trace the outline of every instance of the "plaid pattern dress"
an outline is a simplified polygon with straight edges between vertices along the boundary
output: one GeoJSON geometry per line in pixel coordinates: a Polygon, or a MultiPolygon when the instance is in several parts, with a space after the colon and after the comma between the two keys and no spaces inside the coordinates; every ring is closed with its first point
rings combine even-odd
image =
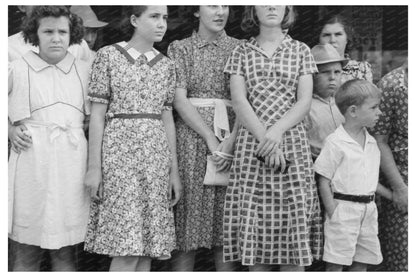
{"type": "MultiPolygon", "coordinates": [[[[241,127],[238,133],[235,155],[231,172],[231,180],[226,193],[224,220],[224,261],[241,260],[243,265],[266,264],[286,264],[304,266],[310,265],[314,258],[319,258],[322,253],[322,223],[317,188],[315,184],[311,154],[303,122],[301,122],[283,134],[282,146],[285,156],[291,163],[287,174],[278,173],[256,159],[254,154],[258,141],[245,127],[241,127]]],[[[310,49],[304,44],[286,35],[282,43],[270,58],[254,38],[234,50],[228,61],[224,71],[229,74],[240,75],[244,77],[248,95],[248,100],[259,119],[267,128],[273,125],[295,104],[299,75],[311,74],[317,71],[310,49]]]]}

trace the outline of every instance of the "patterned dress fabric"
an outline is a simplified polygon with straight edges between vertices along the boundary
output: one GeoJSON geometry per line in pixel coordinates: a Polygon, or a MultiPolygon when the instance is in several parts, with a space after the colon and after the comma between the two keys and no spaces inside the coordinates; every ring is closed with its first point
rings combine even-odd
{"type": "MultiPolygon", "coordinates": [[[[345,83],[346,81],[355,79],[366,80],[370,82],[373,82],[373,75],[372,71],[371,66],[367,61],[363,61],[349,60],[348,64],[344,67],[341,76],[341,84],[345,83]]],[[[344,57],[349,58],[348,54],[347,53],[344,57]]]]}
{"type": "MultiPolygon", "coordinates": [[[[177,135],[177,148],[180,178],[184,188],[183,196],[175,207],[175,221],[177,241],[177,248],[182,251],[194,250],[202,247],[209,248],[223,245],[222,226],[225,194],[226,188],[221,186],[209,186],[203,184],[206,168],[206,157],[211,153],[204,139],[186,124],[180,116],[176,113],[175,120],[177,135]]],[[[214,41],[210,43],[201,38],[199,34],[194,32],[191,37],[178,41],[173,41],[168,50],[168,56],[174,60],[176,65],[177,82],[176,87],[186,89],[188,98],[213,98],[230,100],[229,79],[223,72],[224,66],[231,52],[241,41],[230,37],[223,31],[214,41]]],[[[213,128],[214,107],[196,107],[198,112],[208,127],[213,128]]],[[[228,114],[231,130],[235,117],[232,108],[228,108],[228,114]]]]}
{"type": "Polygon", "coordinates": [[[172,103],[174,96],[175,75],[173,62],[159,53],[149,62],[144,55],[132,55],[133,48],[127,51],[124,42],[99,49],[93,63],[89,87],[89,99],[94,102],[108,104],[102,147],[102,167],[104,194],[102,201],[92,203],[84,250],[114,256],[133,256],[169,257],[175,246],[174,220],[173,213],[169,207],[170,201],[168,196],[169,174],[172,159],[165,128],[161,120],[149,118],[116,118],[116,114],[161,114],[164,109],[173,109],[164,103],[172,103]]]}
{"type": "MultiPolygon", "coordinates": [[[[236,150],[231,172],[231,180],[226,193],[224,221],[224,261],[241,260],[243,265],[266,264],[287,264],[303,266],[310,265],[314,258],[320,258],[322,254],[323,239],[319,200],[312,167],[313,165],[304,123],[300,122],[285,133],[282,142],[282,149],[286,157],[291,163],[287,174],[282,174],[268,167],[254,156],[254,152],[259,142],[255,138],[243,125],[238,131],[236,150]]],[[[293,39],[287,34],[282,43],[271,57],[261,48],[255,38],[251,38],[247,43],[236,48],[233,52],[226,66],[225,72],[230,74],[244,76],[249,102],[260,121],[268,128],[274,124],[295,105],[298,80],[301,75],[311,74],[317,71],[310,49],[303,43],[293,39]]]]}
{"type": "Polygon", "coordinates": [[[55,65],[48,64],[33,52],[29,51],[20,59],[14,61],[9,64],[9,119],[13,122],[18,122],[26,127],[32,138],[32,146],[18,154],[12,150],[9,161],[9,189],[12,193],[9,198],[13,203],[9,210],[12,214],[12,231],[9,238],[20,243],[38,246],[45,249],[55,249],[83,242],[87,226],[90,201],[89,194],[84,185],[84,181],[87,159],[87,142],[83,129],[85,116],[89,113],[89,104],[87,97],[88,63],[77,60],[68,52],[64,59],[55,65]]]}
{"type": "MultiPolygon", "coordinates": [[[[398,68],[389,73],[382,78],[378,85],[383,94],[380,106],[382,114],[373,130],[373,134],[388,135],[388,144],[392,152],[394,160],[401,175],[407,186],[408,182],[408,86],[404,78],[404,68],[398,68]]],[[[379,233],[383,254],[384,260],[382,264],[382,269],[386,271],[408,271],[408,213],[404,213],[395,208],[391,201],[381,198],[380,200],[379,223],[379,233]]],[[[380,182],[387,187],[390,188],[389,184],[386,180],[381,172],[380,182]]]]}

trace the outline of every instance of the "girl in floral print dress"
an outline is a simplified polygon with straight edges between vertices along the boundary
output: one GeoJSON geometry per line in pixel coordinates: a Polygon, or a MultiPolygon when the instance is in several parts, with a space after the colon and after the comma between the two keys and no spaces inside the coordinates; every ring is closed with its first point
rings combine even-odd
{"type": "Polygon", "coordinates": [[[151,258],[165,259],[170,257],[170,253],[175,247],[174,219],[171,207],[178,201],[181,191],[177,165],[175,131],[172,114],[172,104],[174,97],[175,74],[173,62],[153,48],[153,43],[161,40],[166,30],[167,6],[133,6],[129,8],[128,30],[132,35],[130,40],[105,47],[99,50],[93,63],[89,87],[89,97],[92,102],[92,106],[89,136],[89,152],[88,169],[84,184],[90,189],[93,200],[85,243],[86,251],[113,256],[110,271],[149,271],[151,264],[151,258]],[[173,189],[174,199],[171,199],[173,189]]]}
{"type": "Polygon", "coordinates": [[[241,124],[238,133],[235,154],[231,171],[231,180],[226,192],[224,219],[224,261],[240,261],[254,271],[263,271],[270,270],[272,264],[280,265],[280,271],[301,271],[312,263],[314,258],[320,258],[322,250],[322,223],[317,188],[315,184],[312,159],[303,120],[309,109],[312,97],[312,75],[317,69],[309,48],[303,43],[292,39],[286,32],[294,21],[293,6],[251,6],[246,8],[242,24],[243,29],[252,31],[255,36],[235,49],[229,59],[224,71],[231,75],[230,83],[233,107],[241,124]]]}
{"type": "MultiPolygon", "coordinates": [[[[173,270],[180,271],[193,271],[196,250],[202,247],[213,249],[216,271],[231,270],[232,264],[223,264],[222,250],[223,240],[222,223],[226,186],[212,186],[203,184],[207,163],[207,155],[218,151],[232,154],[236,135],[236,128],[232,131],[235,117],[230,104],[229,78],[223,74],[225,64],[232,50],[241,42],[228,36],[224,30],[228,18],[229,10],[228,6],[196,6],[194,12],[198,20],[198,31],[193,33],[191,37],[179,41],[175,41],[169,46],[168,55],[176,62],[177,80],[176,86],[175,109],[179,115],[176,119],[179,169],[181,180],[184,186],[184,195],[175,208],[175,221],[177,240],[177,251],[172,260],[173,270]],[[219,130],[215,123],[217,119],[222,119],[229,127],[223,137],[214,130],[219,130]],[[214,102],[224,105],[223,114],[216,113],[220,110],[214,102]],[[218,137],[223,139],[222,143],[218,137]]],[[[219,169],[229,169],[231,163],[216,156],[219,169]]]]}

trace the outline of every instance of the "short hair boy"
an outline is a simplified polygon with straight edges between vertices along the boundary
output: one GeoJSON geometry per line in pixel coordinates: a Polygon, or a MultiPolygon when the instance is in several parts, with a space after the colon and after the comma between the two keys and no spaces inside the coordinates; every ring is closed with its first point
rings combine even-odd
{"type": "Polygon", "coordinates": [[[335,132],[329,135],[326,140],[323,148],[315,163],[314,169],[319,175],[319,189],[326,212],[326,218],[324,228],[325,240],[323,260],[327,262],[326,271],[342,271],[344,265],[349,266],[351,271],[366,271],[368,264],[378,264],[382,262],[382,257],[378,235],[377,209],[374,199],[376,190],[381,195],[391,199],[391,192],[378,184],[380,159],[380,152],[374,138],[367,132],[366,127],[373,127],[381,113],[378,107],[380,100],[380,92],[376,86],[365,80],[351,80],[343,84],[335,96],[335,101],[340,111],[344,116],[345,122],[338,127],[335,132]]]}
{"type": "Polygon", "coordinates": [[[325,138],[334,131],[340,124],[344,122],[344,118],[335,104],[334,94],[338,89],[341,83],[341,78],[342,68],[348,63],[348,59],[341,57],[336,49],[330,44],[319,44],[310,49],[318,69],[318,73],[313,74],[313,93],[311,106],[309,114],[305,118],[306,127],[312,155],[314,159],[318,156],[323,146],[325,138]]]}

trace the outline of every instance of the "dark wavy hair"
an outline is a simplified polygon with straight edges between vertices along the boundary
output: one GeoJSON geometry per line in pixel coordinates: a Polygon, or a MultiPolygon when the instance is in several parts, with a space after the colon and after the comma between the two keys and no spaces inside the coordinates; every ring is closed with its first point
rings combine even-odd
{"type": "Polygon", "coordinates": [[[349,53],[352,50],[353,46],[353,42],[352,42],[354,31],[350,23],[351,21],[350,19],[342,14],[338,13],[329,13],[319,20],[317,26],[316,24],[315,32],[316,44],[320,44],[319,39],[320,41],[320,35],[325,25],[338,23],[343,26],[343,28],[347,36],[347,42],[345,50],[345,53],[349,53]]]}
{"type": "MultiPolygon", "coordinates": [[[[254,36],[258,35],[260,32],[259,20],[258,19],[255,10],[255,6],[246,6],[244,11],[242,20],[241,25],[241,29],[246,32],[254,36]]],[[[286,6],[285,9],[285,13],[281,25],[282,30],[287,30],[294,25],[296,17],[296,14],[293,6],[286,6]]]]}
{"type": "Polygon", "coordinates": [[[47,17],[53,17],[58,18],[62,16],[67,17],[69,22],[70,38],[69,45],[82,43],[81,42],[84,35],[84,28],[82,23],[82,19],[76,15],[71,13],[69,9],[65,6],[35,6],[32,11],[24,20],[22,25],[22,29],[23,35],[25,42],[28,42],[35,46],[39,46],[39,38],[37,34],[38,29],[39,25],[41,19],[47,17]]]}
{"type": "Polygon", "coordinates": [[[131,24],[130,20],[132,15],[139,17],[147,10],[148,6],[125,6],[123,12],[124,16],[120,24],[120,28],[123,33],[130,39],[133,35],[135,30],[135,27],[131,24]]]}

